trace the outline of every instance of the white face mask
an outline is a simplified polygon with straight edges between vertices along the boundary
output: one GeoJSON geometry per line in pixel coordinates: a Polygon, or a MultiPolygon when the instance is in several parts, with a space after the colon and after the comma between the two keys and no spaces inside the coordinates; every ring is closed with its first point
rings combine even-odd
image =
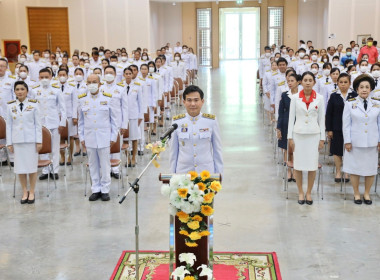
{"type": "Polygon", "coordinates": [[[107,82],[113,82],[115,78],[115,76],[111,74],[106,74],[104,77],[107,82]]]}
{"type": "Polygon", "coordinates": [[[177,61],[181,60],[180,59],[180,57],[176,56],[175,59],[177,61]]]}
{"type": "Polygon", "coordinates": [[[62,58],[60,56],[58,59],[59,64],[60,63],[62,62],[62,58]]]}
{"type": "Polygon", "coordinates": [[[318,70],[314,68],[312,68],[311,71],[314,75],[318,73],[318,70]]]}
{"type": "Polygon", "coordinates": [[[88,63],[86,63],[84,64],[85,68],[89,68],[90,64],[88,63]]]}
{"type": "Polygon", "coordinates": [[[19,68],[15,68],[15,74],[18,74],[19,72],[19,68]]]}
{"type": "Polygon", "coordinates": [[[58,70],[60,68],[56,65],[54,65],[53,64],[52,69],[54,72],[58,70]]]}
{"type": "Polygon", "coordinates": [[[186,48],[182,50],[184,51],[182,52],[187,53],[188,49],[187,50],[186,48]]]}
{"type": "Polygon", "coordinates": [[[300,54],[299,52],[299,57],[302,58],[305,56],[305,53],[301,52],[300,54]]]}
{"type": "Polygon", "coordinates": [[[26,58],[22,57],[21,57],[19,61],[20,63],[24,63],[26,60],[26,58]]]}
{"type": "Polygon", "coordinates": [[[329,76],[330,74],[330,70],[328,69],[327,69],[323,70],[324,77],[325,76],[329,76]]]}
{"type": "Polygon", "coordinates": [[[273,59],[277,62],[279,58],[278,58],[273,59]]]}
{"type": "Polygon", "coordinates": [[[367,68],[368,70],[367,66],[360,66],[360,71],[363,73],[367,72],[367,68]]]}
{"type": "Polygon", "coordinates": [[[25,72],[19,72],[19,74],[20,78],[24,79],[28,77],[26,76],[29,75],[25,72]]]}
{"type": "Polygon", "coordinates": [[[98,84],[90,84],[86,87],[88,87],[88,89],[92,94],[97,92],[98,90],[98,84]]]}
{"type": "Polygon", "coordinates": [[[337,66],[339,65],[339,61],[334,61],[333,60],[332,65],[337,66]]]}
{"type": "Polygon", "coordinates": [[[47,53],[45,53],[44,56],[45,58],[49,58],[50,55],[47,53]]]}
{"type": "Polygon", "coordinates": [[[65,83],[67,80],[67,78],[63,76],[61,76],[60,78],[59,76],[59,80],[61,83],[65,83]]]}
{"type": "Polygon", "coordinates": [[[82,82],[84,78],[82,75],[77,75],[76,74],[75,79],[77,82],[82,82]]]}
{"type": "Polygon", "coordinates": [[[327,63],[328,61],[328,59],[326,58],[322,60],[324,61],[322,62],[327,63]]]}
{"type": "Polygon", "coordinates": [[[99,52],[99,55],[102,56],[104,55],[104,52],[99,52]]]}
{"type": "Polygon", "coordinates": [[[304,59],[304,62],[305,64],[309,62],[309,59],[304,59]]]}
{"type": "Polygon", "coordinates": [[[50,85],[50,79],[43,78],[45,79],[41,79],[40,82],[42,86],[46,88],[47,87],[50,85]]]}
{"type": "Polygon", "coordinates": [[[117,62],[110,62],[110,65],[116,67],[117,66],[117,62]]]}
{"type": "Polygon", "coordinates": [[[84,56],[83,59],[85,60],[90,59],[86,56],[84,56]]]}
{"type": "Polygon", "coordinates": [[[149,73],[153,73],[155,69],[154,67],[149,67],[149,73]]]}
{"type": "Polygon", "coordinates": [[[312,55],[311,57],[313,61],[316,61],[318,58],[318,56],[316,55],[312,55]]]}
{"type": "Polygon", "coordinates": [[[287,52],[288,51],[284,48],[281,52],[283,53],[281,54],[286,54],[287,52]]]}
{"type": "Polygon", "coordinates": [[[380,76],[380,70],[375,70],[372,72],[372,76],[375,78],[379,78],[380,76]]]}
{"type": "Polygon", "coordinates": [[[358,51],[359,49],[359,47],[354,47],[354,50],[358,51]]]}
{"type": "Polygon", "coordinates": [[[126,62],[128,58],[124,56],[122,56],[121,59],[123,62],[126,62]]]}
{"type": "Polygon", "coordinates": [[[143,61],[144,60],[147,60],[149,58],[146,56],[142,56],[143,61]]]}
{"type": "Polygon", "coordinates": [[[271,53],[265,53],[265,55],[268,59],[271,55],[271,53]]]}

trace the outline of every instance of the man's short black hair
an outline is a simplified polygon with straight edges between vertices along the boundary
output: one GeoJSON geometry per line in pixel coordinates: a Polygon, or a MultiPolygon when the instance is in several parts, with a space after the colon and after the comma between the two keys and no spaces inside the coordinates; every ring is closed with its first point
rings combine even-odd
{"type": "Polygon", "coordinates": [[[200,95],[202,101],[204,98],[204,94],[202,90],[197,86],[193,85],[191,85],[187,87],[183,93],[183,100],[185,100],[187,95],[193,92],[198,92],[200,95]]]}
{"type": "Polygon", "coordinates": [[[277,65],[278,65],[282,62],[284,62],[287,66],[288,64],[288,62],[285,58],[281,57],[277,60],[277,65]]]}
{"type": "Polygon", "coordinates": [[[110,65],[109,65],[105,67],[104,70],[105,71],[108,69],[112,69],[115,73],[116,75],[116,68],[114,66],[110,65]]]}
{"type": "Polygon", "coordinates": [[[57,73],[58,74],[63,71],[66,73],[67,76],[69,72],[66,68],[62,68],[60,67],[57,73]]]}
{"type": "Polygon", "coordinates": [[[42,73],[49,73],[51,75],[52,74],[50,70],[48,68],[44,68],[40,70],[39,73],[39,74],[42,73]]]}

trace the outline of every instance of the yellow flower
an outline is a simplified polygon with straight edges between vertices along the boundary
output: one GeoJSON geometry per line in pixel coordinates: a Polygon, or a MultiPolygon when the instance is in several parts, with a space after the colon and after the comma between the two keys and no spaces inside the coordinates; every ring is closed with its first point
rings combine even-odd
{"type": "Polygon", "coordinates": [[[210,172],[206,170],[202,171],[200,174],[201,178],[203,181],[209,179],[210,177],[210,172]]]}
{"type": "Polygon", "coordinates": [[[196,247],[199,245],[197,243],[193,242],[186,242],[185,244],[189,247],[196,247]]]}
{"type": "Polygon", "coordinates": [[[194,240],[198,240],[201,239],[202,236],[201,236],[199,232],[194,231],[194,233],[193,231],[190,235],[189,233],[189,238],[194,241],[194,240]]]}
{"type": "Polygon", "coordinates": [[[199,222],[203,220],[204,219],[200,216],[198,215],[194,215],[196,216],[192,217],[193,222],[194,221],[198,221],[199,222]]]}
{"type": "Polygon", "coordinates": [[[198,221],[194,221],[187,223],[187,225],[189,228],[193,230],[197,230],[200,226],[198,221]]]}
{"type": "Polygon", "coordinates": [[[204,191],[205,191],[206,187],[204,183],[198,182],[200,183],[197,183],[199,190],[204,191]]]}
{"type": "Polygon", "coordinates": [[[211,235],[210,234],[210,232],[208,231],[203,231],[199,233],[202,237],[205,236],[211,235]]]}
{"type": "Polygon", "coordinates": [[[201,207],[201,213],[206,216],[209,216],[213,214],[214,210],[212,207],[203,205],[201,207]]]}
{"type": "Polygon", "coordinates": [[[213,181],[210,186],[210,187],[213,191],[218,192],[222,189],[222,187],[219,181],[213,181]]]}
{"type": "Polygon", "coordinates": [[[183,223],[187,223],[189,220],[189,215],[182,211],[178,212],[176,213],[178,214],[176,214],[181,222],[183,223]]]}
{"type": "Polygon", "coordinates": [[[186,280],[194,280],[196,279],[192,276],[187,276],[183,279],[186,280]]]}
{"type": "Polygon", "coordinates": [[[196,171],[189,171],[191,172],[187,173],[191,175],[191,180],[193,180],[198,177],[198,175],[196,171]]]}
{"type": "Polygon", "coordinates": [[[181,198],[186,198],[188,193],[188,189],[186,188],[181,188],[177,190],[178,194],[181,198]]]}
{"type": "Polygon", "coordinates": [[[189,234],[186,230],[182,230],[178,232],[180,233],[179,234],[187,236],[189,236],[189,234]]]}
{"type": "Polygon", "coordinates": [[[204,203],[210,204],[210,202],[211,204],[215,195],[214,193],[209,193],[205,195],[204,196],[204,203]]]}

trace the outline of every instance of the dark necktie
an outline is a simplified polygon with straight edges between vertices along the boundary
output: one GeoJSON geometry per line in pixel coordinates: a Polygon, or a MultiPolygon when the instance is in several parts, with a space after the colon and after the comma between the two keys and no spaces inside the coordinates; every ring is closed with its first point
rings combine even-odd
{"type": "Polygon", "coordinates": [[[158,74],[159,73],[159,69],[157,69],[158,74]]]}
{"type": "Polygon", "coordinates": [[[21,111],[23,110],[23,103],[21,103],[19,104],[20,108],[20,112],[21,111]]]}
{"type": "Polygon", "coordinates": [[[130,86],[128,84],[127,89],[127,96],[129,94],[130,86]]]}
{"type": "Polygon", "coordinates": [[[326,81],[327,84],[329,78],[327,76],[326,81]]]}
{"type": "Polygon", "coordinates": [[[377,87],[378,81],[378,79],[375,79],[375,87],[377,87]]]}
{"type": "Polygon", "coordinates": [[[335,91],[337,88],[337,84],[334,84],[335,91]]]}
{"type": "Polygon", "coordinates": [[[77,84],[77,89],[79,89],[80,84],[77,84]]]}
{"type": "Polygon", "coordinates": [[[64,85],[61,86],[62,92],[64,91],[64,85]]]}
{"type": "Polygon", "coordinates": [[[363,102],[364,104],[364,109],[367,110],[367,101],[365,98],[363,102]]]}

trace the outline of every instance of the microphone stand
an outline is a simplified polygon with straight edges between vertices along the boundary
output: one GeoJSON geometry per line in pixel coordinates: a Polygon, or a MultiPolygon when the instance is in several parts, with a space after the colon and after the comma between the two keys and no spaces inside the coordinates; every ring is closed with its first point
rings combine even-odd
{"type": "MultiPolygon", "coordinates": [[[[129,188],[119,202],[121,205],[129,193],[133,190],[135,193],[135,245],[136,263],[135,265],[136,275],[135,279],[139,279],[139,233],[138,212],[138,195],[140,188],[139,184],[138,183],[141,178],[151,164],[157,157],[160,154],[156,153],[149,162],[137,178],[131,183],[129,188]]],[[[163,143],[165,143],[165,148],[168,141],[171,137],[171,133],[175,130],[169,133],[166,137],[162,137],[160,138],[163,143]]]]}

